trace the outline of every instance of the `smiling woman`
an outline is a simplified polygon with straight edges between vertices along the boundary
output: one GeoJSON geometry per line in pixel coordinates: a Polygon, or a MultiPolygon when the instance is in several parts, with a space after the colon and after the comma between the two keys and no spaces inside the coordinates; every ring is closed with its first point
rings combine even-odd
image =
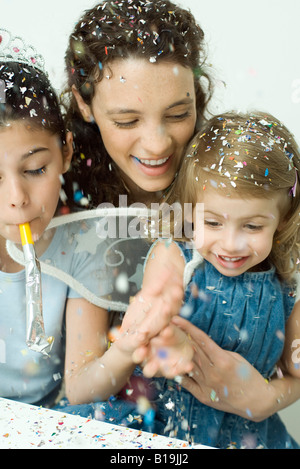
{"type": "Polygon", "coordinates": [[[66,56],[70,96],[67,115],[67,125],[73,131],[75,146],[75,160],[73,164],[73,174],[86,195],[90,197],[91,205],[107,202],[118,204],[120,194],[127,194],[129,202],[153,202],[161,199],[165,190],[170,186],[179,167],[184,149],[203,117],[206,105],[210,97],[210,80],[205,71],[204,36],[203,31],[189,12],[168,1],[153,2],[134,0],[128,2],[103,2],[86,12],[76,26],[71,36],[66,56]]]}
{"type": "Polygon", "coordinates": [[[196,121],[196,103],[193,74],[190,69],[170,63],[160,63],[155,66],[144,59],[128,59],[127,61],[117,60],[110,66],[110,77],[96,84],[94,97],[90,106],[85,103],[76,89],[73,90],[82,114],[90,117],[97,125],[101,131],[102,140],[109,155],[118,167],[122,178],[133,197],[141,202],[149,198],[149,193],[156,192],[168,187],[172,182],[180,161],[186,142],[191,138],[196,121]]]}

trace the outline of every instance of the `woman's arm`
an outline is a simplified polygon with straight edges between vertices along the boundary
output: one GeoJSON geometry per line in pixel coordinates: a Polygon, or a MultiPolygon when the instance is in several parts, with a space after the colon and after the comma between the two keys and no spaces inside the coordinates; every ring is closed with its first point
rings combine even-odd
{"type": "Polygon", "coordinates": [[[300,301],[297,301],[294,306],[292,313],[286,325],[285,338],[285,345],[281,361],[281,366],[282,370],[287,372],[291,375],[297,378],[300,378],[300,301]]]}
{"type": "Polygon", "coordinates": [[[265,380],[259,372],[237,353],[226,351],[221,348],[202,331],[188,321],[178,316],[172,319],[175,324],[189,334],[193,341],[195,350],[194,359],[194,369],[191,376],[183,376],[182,385],[202,403],[220,410],[233,413],[254,421],[261,421],[296,401],[300,396],[300,380],[287,374],[282,378],[276,375],[269,381],[265,380]]]}

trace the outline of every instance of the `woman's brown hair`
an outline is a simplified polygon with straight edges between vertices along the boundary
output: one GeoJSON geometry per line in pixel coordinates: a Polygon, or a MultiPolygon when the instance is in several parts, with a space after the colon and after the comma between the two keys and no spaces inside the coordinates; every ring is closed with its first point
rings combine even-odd
{"type": "Polygon", "coordinates": [[[212,83],[205,66],[204,34],[194,17],[188,10],[181,8],[168,0],[160,1],[124,0],[126,1],[105,1],[87,11],[79,21],[70,37],[66,57],[66,68],[68,76],[68,89],[63,97],[68,99],[66,117],[67,128],[73,132],[75,147],[75,153],[73,159],[73,176],[85,194],[90,196],[92,206],[97,205],[102,202],[110,202],[118,206],[119,194],[127,194],[130,202],[132,202],[117,167],[106,151],[98,128],[95,123],[87,123],[83,119],[71,90],[74,85],[86,103],[91,104],[95,90],[95,84],[102,79],[104,67],[108,66],[116,59],[133,57],[151,61],[155,67],[155,62],[167,61],[193,69],[196,95],[196,102],[198,125],[202,124],[207,104],[211,96],[212,83]]]}

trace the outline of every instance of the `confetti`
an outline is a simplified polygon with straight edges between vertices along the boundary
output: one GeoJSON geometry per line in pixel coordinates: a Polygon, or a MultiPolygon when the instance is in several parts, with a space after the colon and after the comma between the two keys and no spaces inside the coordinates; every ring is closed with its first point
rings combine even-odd
{"type": "Polygon", "coordinates": [[[126,293],[129,291],[129,283],[128,276],[126,272],[123,272],[119,274],[116,279],[115,286],[118,292],[125,294],[126,293]]]}
{"type": "MultiPolygon", "coordinates": [[[[186,441],[176,439],[134,429],[116,425],[104,422],[105,416],[103,408],[97,404],[97,419],[84,418],[74,415],[12,401],[0,399],[0,410],[1,414],[0,429],[0,449],[32,449],[36,448],[55,449],[95,449],[99,448],[113,449],[152,449],[161,448],[191,449],[194,447],[186,441]]],[[[154,409],[148,408],[145,414],[147,425],[151,426],[153,421],[154,409]]],[[[134,421],[136,416],[131,416],[134,421]]]]}
{"type": "Polygon", "coordinates": [[[114,342],[118,337],[120,332],[120,328],[119,326],[115,326],[110,329],[108,333],[108,339],[110,342],[114,342]]]}

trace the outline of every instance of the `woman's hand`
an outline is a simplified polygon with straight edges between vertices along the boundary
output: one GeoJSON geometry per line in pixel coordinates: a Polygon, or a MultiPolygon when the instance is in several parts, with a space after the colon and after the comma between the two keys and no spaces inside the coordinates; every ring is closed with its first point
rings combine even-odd
{"type": "Polygon", "coordinates": [[[250,363],[237,353],[224,350],[220,347],[201,330],[183,318],[176,316],[172,321],[190,336],[194,344],[194,368],[190,376],[184,376],[181,384],[202,403],[220,410],[236,414],[253,421],[260,421],[272,415],[276,410],[276,392],[271,382],[266,381],[263,377],[250,363]]]}

